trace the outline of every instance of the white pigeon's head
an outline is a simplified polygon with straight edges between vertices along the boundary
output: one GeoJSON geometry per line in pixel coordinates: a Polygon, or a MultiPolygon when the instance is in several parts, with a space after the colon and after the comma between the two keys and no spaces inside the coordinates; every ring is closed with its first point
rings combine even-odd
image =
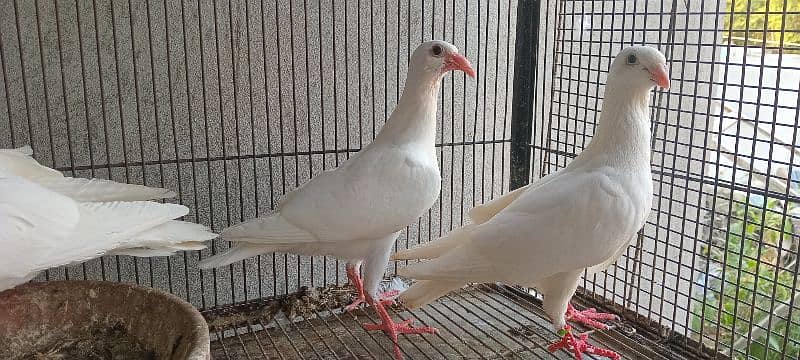
{"type": "Polygon", "coordinates": [[[667,89],[670,87],[670,81],[665,56],[657,49],[647,46],[632,46],[622,50],[613,61],[608,79],[614,78],[622,82],[632,90],[648,90],[655,85],[667,89]]]}
{"type": "Polygon", "coordinates": [[[453,45],[447,42],[438,40],[434,40],[425,42],[418,46],[412,55],[409,66],[409,71],[419,72],[418,75],[427,75],[434,79],[438,79],[446,73],[452,70],[459,70],[463,71],[468,75],[474,78],[475,72],[470,63],[464,56],[458,53],[458,49],[453,45]]]}

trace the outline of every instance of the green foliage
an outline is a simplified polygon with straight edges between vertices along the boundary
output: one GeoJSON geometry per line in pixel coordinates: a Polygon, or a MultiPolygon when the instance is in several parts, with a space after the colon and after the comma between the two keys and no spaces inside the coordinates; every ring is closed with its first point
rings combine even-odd
{"type": "Polygon", "coordinates": [[[800,0],[727,0],[727,13],[724,26],[724,39],[731,38],[732,42],[739,45],[756,46],[761,47],[763,40],[767,41],[766,46],[778,46],[781,42],[781,29],[793,31],[783,31],[783,47],[787,52],[800,53],[800,31],[800,9],[800,0]],[[744,38],[748,39],[747,45],[744,42],[744,38]]]}
{"type": "MultiPolygon", "coordinates": [[[[768,360],[780,359],[784,351],[788,358],[800,358],[800,319],[800,304],[795,303],[791,313],[791,321],[787,322],[772,314],[780,308],[782,303],[789,304],[798,278],[795,272],[796,252],[792,247],[796,238],[793,224],[786,215],[795,205],[784,206],[779,200],[769,199],[763,205],[746,204],[746,200],[720,196],[717,200],[717,209],[724,214],[712,220],[713,233],[711,243],[703,249],[710,270],[695,288],[691,327],[698,332],[702,330],[704,343],[726,352],[733,347],[732,357],[744,358],[745,352],[749,352],[751,358],[768,360]],[[754,330],[754,324],[759,324],[767,330],[754,330]],[[749,336],[751,341],[736,341],[749,336]]],[[[787,316],[789,306],[783,305],[783,319],[787,316]]]]}

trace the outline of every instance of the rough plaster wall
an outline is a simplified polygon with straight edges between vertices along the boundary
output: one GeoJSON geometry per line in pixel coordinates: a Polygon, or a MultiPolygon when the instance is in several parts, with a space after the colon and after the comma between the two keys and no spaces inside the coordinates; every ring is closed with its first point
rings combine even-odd
{"type": "Polygon", "coordinates": [[[586,146],[591,139],[602,102],[602,96],[610,62],[620,49],[631,44],[647,44],[658,48],[667,55],[673,81],[669,93],[657,94],[653,99],[654,145],[652,155],[655,197],[652,211],[637,253],[636,241],[622,258],[605,272],[586,279],[582,286],[602,297],[622,304],[664,325],[683,332],[691,319],[688,314],[692,284],[702,266],[702,259],[699,255],[703,221],[699,212],[701,184],[697,179],[705,156],[703,140],[710,120],[708,116],[709,102],[693,95],[710,96],[709,82],[714,79],[711,66],[696,60],[713,60],[716,55],[711,47],[717,37],[716,26],[723,24],[716,17],[717,2],[627,1],[560,2],[560,8],[556,8],[557,0],[544,3],[554,15],[542,27],[541,52],[546,53],[540,95],[543,99],[534,134],[535,149],[533,163],[534,177],[562,168],[578,153],[586,146]],[[676,4],[675,31],[670,39],[670,11],[676,4]],[[560,38],[556,48],[553,39],[560,38]]]}
{"type": "MultiPolygon", "coordinates": [[[[167,1],[45,1],[0,1],[0,60],[2,67],[0,113],[0,147],[32,145],[38,160],[74,176],[110,178],[119,181],[167,187],[181,192],[177,201],[193,209],[187,219],[212,226],[214,230],[269,212],[286,193],[323,170],[335,167],[372,139],[394,107],[405,76],[408,54],[421,41],[439,37],[452,42],[476,65],[478,80],[469,79],[460,73],[445,77],[437,126],[443,181],[442,200],[398,239],[400,248],[431,239],[463,222],[466,209],[507,189],[510,92],[513,66],[515,2],[374,1],[371,5],[354,1],[167,1]]],[[[211,250],[161,258],[108,257],[65,269],[53,269],[39,279],[102,279],[136,282],[174,292],[201,308],[295,290],[299,286],[344,281],[343,265],[329,259],[268,255],[214,271],[201,272],[195,267],[200,256],[209,257],[211,250]]],[[[227,244],[216,242],[215,251],[227,248],[227,244]]]]}

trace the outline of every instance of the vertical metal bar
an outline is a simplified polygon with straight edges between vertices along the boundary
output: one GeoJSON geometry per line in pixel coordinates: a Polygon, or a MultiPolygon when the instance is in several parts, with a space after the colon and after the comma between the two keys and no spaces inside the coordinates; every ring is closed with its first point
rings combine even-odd
{"type": "Polygon", "coordinates": [[[534,120],[533,98],[537,79],[537,73],[540,11],[539,0],[519,0],[517,7],[516,39],[515,50],[513,95],[511,124],[510,173],[510,190],[524,186],[529,182],[530,176],[531,153],[530,144],[532,133],[532,124],[534,120]]]}
{"type": "MultiPolygon", "coordinates": [[[[323,70],[323,53],[322,14],[322,1],[317,1],[317,27],[319,46],[318,70],[320,79],[319,93],[320,109],[320,119],[321,133],[326,135],[325,124],[325,96],[323,83],[325,83],[325,73],[323,70]]],[[[328,256],[323,256],[322,272],[323,280],[323,286],[328,286],[328,281],[327,271],[328,265],[328,256]]],[[[322,161],[322,171],[327,171],[326,164],[326,140],[324,137],[321,141],[322,161]]],[[[336,156],[336,149],[334,149],[334,156],[336,156]]]]}
{"type": "MultiPolygon", "coordinates": [[[[237,50],[240,51],[239,47],[238,34],[242,23],[238,21],[234,29],[234,13],[233,0],[228,0],[228,14],[229,26],[231,67],[232,77],[233,108],[235,132],[235,145],[236,153],[237,173],[239,189],[238,193],[239,197],[239,222],[243,221],[244,204],[243,203],[243,174],[241,159],[242,154],[240,140],[241,133],[240,129],[238,88],[239,84],[238,78],[239,60],[242,58],[240,53],[237,54],[237,50]]],[[[241,260],[243,278],[243,282],[242,286],[245,300],[247,297],[247,270],[245,260],[241,260]]],[[[236,303],[233,263],[230,267],[231,291],[232,301],[236,303]]],[[[229,218],[228,226],[232,225],[229,218]]],[[[225,185],[227,190],[228,185],[227,180],[225,185]]],[[[230,203],[227,212],[230,213],[230,203]]],[[[243,4],[246,8],[247,3],[243,4]]]]}
{"type": "MultiPolygon", "coordinates": [[[[298,135],[297,102],[297,76],[295,54],[294,17],[293,1],[289,1],[289,27],[290,63],[291,75],[292,115],[293,123],[294,139],[293,143],[294,159],[294,185],[296,189],[300,184],[299,179],[300,175],[299,154],[299,149],[298,144],[299,140],[298,135]]],[[[301,286],[300,276],[301,262],[302,255],[294,255],[296,258],[296,282],[298,292],[301,286]]],[[[288,270],[288,261],[285,265],[288,270]]]]}
{"type": "MultiPolygon", "coordinates": [[[[332,81],[333,85],[333,105],[334,127],[333,133],[334,139],[334,163],[337,168],[339,165],[339,145],[338,136],[339,138],[338,129],[338,110],[337,81],[337,63],[336,56],[334,56],[332,70],[333,77],[332,81]]],[[[334,31],[331,31],[332,45],[332,54],[338,54],[336,48],[336,11],[335,0],[331,0],[332,27],[334,31]]],[[[340,281],[340,262],[337,257],[335,260],[335,281],[337,285],[340,281]]],[[[347,118],[346,110],[345,112],[345,118],[347,118]]],[[[345,64],[345,68],[347,68],[347,64],[345,64]]],[[[399,1],[398,3],[398,9],[399,7],[399,1]]]]}
{"type": "MultiPolygon", "coordinates": [[[[256,125],[254,113],[253,82],[253,69],[251,60],[250,11],[250,6],[251,2],[245,2],[245,17],[247,53],[246,57],[248,72],[248,83],[250,130],[251,149],[253,157],[252,161],[253,171],[253,183],[254,189],[253,194],[254,200],[255,216],[259,217],[260,213],[259,192],[258,184],[256,138],[255,129],[256,125]]],[[[256,271],[258,282],[258,297],[264,297],[261,278],[263,274],[261,269],[262,255],[255,256],[256,266],[256,271]]],[[[243,268],[245,277],[247,273],[247,267],[243,268]]],[[[244,220],[244,212],[242,208],[242,220],[244,220]]],[[[245,299],[249,298],[245,289],[245,299]]],[[[260,41],[265,41],[263,35],[260,41]]],[[[262,70],[266,73],[266,67],[262,70]]],[[[245,279],[245,284],[249,283],[245,279]]],[[[265,104],[267,100],[265,96],[265,104]]]]}
{"type": "MultiPolygon", "coordinates": [[[[756,150],[760,125],[759,116],[761,110],[764,81],[764,70],[770,10],[770,0],[766,0],[762,34],[760,63],[757,88],[758,90],[756,102],[758,105],[755,110],[752,142],[750,151],[753,158],[757,157],[756,150]]],[[[749,329],[746,335],[745,357],[751,357],[751,341],[758,340],[751,338],[754,332],[753,327],[755,320],[754,315],[758,309],[757,305],[759,294],[759,281],[761,277],[762,255],[762,250],[765,243],[764,237],[754,240],[757,247],[755,259],[756,260],[752,299],[749,316],[745,324],[749,329]]],[[[769,192],[775,142],[775,133],[777,125],[773,119],[771,127],[767,165],[765,173],[765,192],[769,192]]],[[[761,215],[758,221],[760,234],[764,234],[766,218],[768,210],[768,197],[764,195],[764,202],[760,209],[761,215]]],[[[782,57],[779,57],[778,65],[776,70],[775,87],[780,89],[781,69],[781,63],[782,57]]],[[[771,312],[775,309],[775,296],[770,299],[769,314],[769,321],[775,315],[771,312]]],[[[748,176],[748,187],[752,187],[755,167],[751,167],[751,172],[748,176]]],[[[765,342],[765,356],[769,358],[770,346],[765,342]]],[[[784,229],[780,228],[781,236],[777,245],[781,248],[784,229]]],[[[776,277],[779,270],[779,257],[775,265],[776,277]]],[[[747,239],[747,234],[743,230],[742,243],[744,244],[747,239]]],[[[745,215],[750,204],[749,199],[745,205],[745,215]]],[[[779,90],[775,90],[775,101],[777,102],[779,90]]],[[[771,333],[771,329],[767,328],[767,337],[771,333]]],[[[773,118],[777,115],[777,111],[773,111],[773,118]]],[[[791,180],[787,184],[787,188],[791,187],[791,180]]],[[[744,102],[744,96],[739,99],[744,102]]],[[[737,320],[734,316],[734,325],[737,320]]],[[[743,77],[746,72],[742,70],[743,77]]],[[[736,335],[734,326],[734,339],[736,335]]],[[[741,258],[745,257],[743,252],[741,258]]],[[[785,219],[786,211],[783,216],[785,219]]],[[[782,50],[779,54],[783,54],[782,50]]]]}
{"type": "MultiPolygon", "coordinates": [[[[736,321],[739,314],[739,295],[741,287],[741,281],[742,275],[741,270],[744,263],[741,255],[745,248],[745,231],[747,227],[747,214],[749,199],[752,189],[750,182],[750,177],[748,177],[748,185],[745,191],[745,204],[744,215],[742,221],[746,224],[742,228],[740,236],[741,240],[737,250],[739,255],[738,262],[734,270],[736,282],[731,285],[735,286],[734,295],[734,303],[732,312],[728,314],[732,316],[733,321],[730,329],[732,338],[736,336],[736,321]]],[[[724,291],[727,265],[727,259],[723,262],[722,281],[717,322],[717,329],[715,341],[715,351],[719,351],[720,345],[726,345],[719,343],[723,340],[721,330],[723,329],[722,322],[725,318],[721,316],[726,310],[724,305],[724,301],[726,296],[724,291]]],[[[752,0],[742,0],[747,2],[746,21],[748,25],[745,34],[745,44],[749,43],[750,35],[750,29],[749,25],[751,18],[752,0]]],[[[734,191],[731,191],[727,212],[727,228],[731,229],[733,207],[734,205],[734,191]]],[[[732,169],[732,182],[736,183],[737,170],[742,170],[737,164],[740,157],[745,157],[737,152],[734,156],[734,165],[732,169]]],[[[739,143],[742,138],[742,126],[741,122],[737,122],[736,127],[736,148],[739,149],[739,143]]],[[[741,70],[740,83],[743,84],[746,76],[746,64],[741,70]]],[[[733,340],[728,345],[728,354],[733,355],[735,351],[733,347],[733,340]]],[[[739,88],[739,99],[744,99],[745,87],[739,88]]],[[[741,118],[743,110],[741,105],[737,112],[737,118],[741,118]]],[[[743,59],[746,59],[749,47],[744,47],[743,59]]],[[[727,256],[729,246],[725,245],[725,255],[727,256]]],[[[734,26],[731,20],[729,31],[734,26]]],[[[730,9],[735,9],[734,3],[730,9]]],[[[726,235],[731,234],[728,230],[726,235]]]]}
{"type": "MultiPolygon", "coordinates": [[[[265,127],[267,138],[267,154],[272,155],[272,133],[269,124],[270,115],[268,78],[267,69],[268,69],[266,55],[268,50],[267,45],[267,24],[266,17],[267,11],[264,0],[261,0],[260,4],[261,8],[261,34],[263,51],[262,56],[262,67],[264,76],[263,81],[264,81],[265,99],[264,103],[265,117],[265,127]]],[[[270,208],[275,208],[275,188],[273,185],[273,163],[272,156],[267,157],[268,165],[268,172],[270,191],[270,208]]],[[[275,253],[271,253],[272,280],[272,296],[277,295],[277,280],[276,263],[277,257],[275,253]]]]}
{"type": "MultiPolygon", "coordinates": [[[[133,88],[135,103],[135,117],[138,134],[139,146],[139,155],[141,162],[142,180],[144,185],[148,184],[146,175],[147,173],[145,164],[144,141],[142,134],[143,129],[141,119],[139,88],[137,63],[136,59],[137,55],[136,43],[134,37],[134,29],[133,13],[130,0],[128,2],[128,21],[131,51],[130,50],[132,73],[133,71],[133,88]]],[[[155,122],[156,141],[161,185],[163,188],[163,161],[161,149],[161,132],[159,122],[156,87],[154,63],[153,62],[153,42],[151,26],[151,17],[149,3],[145,3],[145,15],[148,28],[148,41],[150,49],[150,56],[151,74],[154,100],[153,105],[155,111],[154,124],[155,122]]],[[[154,286],[153,262],[152,258],[147,258],[148,265],[149,285],[154,286]]],[[[134,257],[131,259],[136,267],[140,259],[134,257]]],[[[121,89],[118,89],[118,94],[121,94],[121,89]]]]}
{"type": "MultiPolygon", "coordinates": [[[[214,196],[212,184],[211,157],[211,148],[209,132],[208,101],[208,96],[206,88],[205,56],[204,45],[203,16],[201,4],[201,0],[197,0],[199,45],[198,43],[202,96],[203,112],[206,165],[207,187],[209,202],[209,225],[213,227],[214,223],[214,208],[213,204],[214,196]]],[[[217,268],[211,269],[212,276],[213,292],[214,307],[218,305],[217,280],[217,268]]],[[[205,292],[204,290],[201,298],[204,309],[207,306],[205,292]]],[[[213,240],[210,247],[212,256],[216,254],[213,240]]],[[[198,253],[198,260],[202,260],[202,253],[198,253]]],[[[204,284],[203,276],[201,272],[201,284],[204,284]]]]}
{"type": "MultiPolygon", "coordinates": [[[[472,122],[473,127],[472,132],[472,138],[470,146],[472,153],[472,166],[471,173],[472,177],[471,182],[472,187],[471,208],[477,204],[477,195],[476,190],[477,186],[476,175],[476,166],[478,162],[476,152],[478,133],[478,114],[480,106],[481,74],[485,77],[485,72],[482,66],[481,56],[481,45],[482,41],[481,32],[481,5],[479,0],[475,6],[477,14],[477,22],[475,26],[476,39],[475,46],[475,59],[474,66],[478,76],[476,76],[474,107],[474,116],[472,122]]],[[[465,54],[468,50],[468,46],[465,46],[465,54]]],[[[461,220],[463,225],[464,220],[463,216],[461,220]]],[[[466,135],[464,140],[466,141],[466,135]]]]}
{"type": "MultiPolygon", "coordinates": [[[[696,333],[699,340],[698,344],[703,344],[703,336],[704,330],[706,305],[705,301],[709,286],[705,285],[702,289],[702,299],[700,299],[700,314],[693,314],[700,317],[700,328],[696,333]]],[[[711,112],[705,114],[706,130],[703,135],[703,143],[702,148],[704,152],[709,152],[713,150],[709,145],[710,134],[712,130],[709,126],[711,118],[711,112]]],[[[715,15],[713,28],[715,32],[719,27],[721,2],[717,2],[716,8],[714,10],[715,15]]],[[[695,265],[696,259],[700,255],[696,251],[692,256],[692,262],[690,275],[690,279],[695,279],[695,271],[703,271],[703,268],[697,269],[695,265]]],[[[706,179],[707,156],[703,156],[701,163],[701,171],[700,175],[701,179],[706,179]]],[[[713,221],[716,210],[712,207],[709,211],[710,215],[709,234],[713,234],[714,229],[713,221]]],[[[715,83],[712,78],[710,82],[706,96],[709,102],[712,97],[715,83]]],[[[713,60],[710,65],[710,73],[715,75],[715,66],[719,63],[713,60]]],[[[714,42],[711,49],[711,54],[716,54],[718,43],[714,42]]],[[[697,226],[694,234],[694,238],[699,241],[698,231],[701,226],[697,226]]],[[[704,185],[700,186],[700,199],[707,194],[702,190],[704,185]]],[[[696,217],[700,218],[701,205],[697,209],[696,217]]],[[[711,262],[706,259],[706,275],[708,272],[708,266],[711,262]]],[[[706,239],[708,248],[710,249],[711,238],[706,239]]],[[[691,311],[687,311],[687,324],[689,324],[688,316],[691,311]]],[[[698,52],[698,69],[700,61],[698,52]]],[[[705,15],[701,10],[701,18],[705,15]]],[[[716,192],[716,185],[713,191],[716,192]]],[[[693,300],[690,294],[690,301],[693,300]]],[[[718,144],[717,150],[720,149],[718,144]]],[[[718,159],[719,154],[716,154],[718,159]]],[[[720,120],[720,127],[722,122],[720,120]]]]}
{"type": "MultiPolygon", "coordinates": [[[[511,4],[509,1],[506,11],[506,27],[505,31],[506,37],[506,49],[505,47],[506,56],[504,96],[503,97],[502,137],[505,141],[508,126],[509,114],[508,99],[510,91],[510,87],[509,86],[511,82],[510,75],[512,69],[510,65],[511,44],[511,25],[512,13],[511,4]]],[[[505,174],[506,142],[504,141],[502,145],[502,149],[500,157],[500,176],[501,188],[505,181],[506,172],[505,174]]],[[[534,84],[534,92],[535,94],[535,89],[538,84],[534,84]]],[[[531,132],[533,133],[534,127],[532,126],[531,132]]],[[[541,6],[541,4],[537,4],[537,8],[541,6]]],[[[498,27],[498,33],[500,32],[499,25],[498,27]]],[[[499,51],[499,43],[498,45],[498,53],[499,51]]],[[[537,38],[540,36],[537,33],[537,38]]]]}
{"type": "MultiPolygon", "coordinates": [[[[167,99],[169,103],[171,132],[172,136],[174,154],[176,162],[177,187],[178,191],[178,199],[181,204],[184,202],[183,180],[180,163],[180,155],[178,143],[178,136],[176,127],[175,102],[174,95],[175,87],[172,82],[171,55],[170,57],[171,40],[169,28],[170,20],[167,6],[165,1],[164,6],[164,22],[165,20],[164,34],[166,42],[165,48],[166,58],[168,91],[169,95],[167,99]]],[[[165,260],[167,264],[168,274],[168,285],[171,293],[174,293],[172,274],[172,262],[170,257],[166,257],[165,260]]],[[[184,276],[183,281],[187,285],[189,276],[185,258],[186,254],[185,252],[181,255],[184,259],[184,276]]],[[[164,185],[163,167],[161,167],[161,184],[164,185]]],[[[162,156],[159,142],[158,152],[159,150],[159,160],[162,156]]],[[[187,290],[186,299],[188,300],[189,294],[187,290]]],[[[190,117],[189,120],[189,127],[191,128],[190,117]]],[[[148,15],[148,25],[150,23],[148,15]]],[[[184,44],[187,39],[184,38],[184,44]]]]}
{"type": "Polygon", "coordinates": [[[10,81],[8,77],[7,62],[4,55],[4,45],[2,33],[0,31],[0,72],[2,75],[2,77],[5,93],[6,112],[9,124],[9,133],[12,147],[18,147],[19,145],[15,137],[10,100],[12,96],[9,96],[9,83],[10,81]]]}
{"type": "MultiPolygon", "coordinates": [[[[214,34],[215,62],[217,79],[217,89],[219,117],[220,133],[221,144],[223,172],[223,179],[225,206],[225,223],[227,227],[231,224],[230,203],[230,190],[227,184],[227,179],[229,175],[228,166],[228,155],[226,143],[225,118],[224,104],[222,87],[223,81],[221,71],[221,64],[222,50],[220,46],[220,42],[219,19],[217,7],[217,1],[213,0],[210,5],[213,7],[212,11],[212,15],[214,34]]],[[[227,267],[231,277],[231,300],[235,299],[233,280],[233,263],[227,267]]],[[[215,301],[219,296],[219,279],[215,274],[214,278],[215,288],[215,301]]],[[[209,176],[209,185],[213,179],[209,176]]]]}
{"type": "MultiPolygon", "coordinates": [[[[309,150],[308,163],[309,179],[314,176],[313,161],[313,148],[311,115],[310,82],[309,77],[310,71],[309,69],[311,65],[309,61],[309,36],[308,32],[309,28],[308,21],[308,0],[303,0],[303,22],[304,44],[306,51],[304,51],[305,87],[306,118],[308,150],[309,150]]],[[[314,262],[314,256],[308,256],[310,265],[311,276],[310,277],[310,286],[314,288],[316,274],[314,262]]],[[[320,105],[320,116],[324,111],[324,107],[320,105]]],[[[322,135],[322,142],[324,143],[325,134],[323,130],[322,135]]],[[[321,54],[321,42],[317,51],[321,54]]],[[[323,153],[323,164],[324,162],[324,151],[323,153]]],[[[298,266],[298,275],[300,270],[298,266]]]]}
{"type": "MultiPolygon", "coordinates": [[[[200,221],[198,202],[198,193],[196,166],[196,161],[194,133],[192,124],[193,117],[190,84],[189,79],[189,65],[188,44],[186,22],[186,4],[185,0],[181,0],[181,29],[183,38],[184,66],[184,80],[186,84],[186,99],[189,138],[190,155],[192,159],[191,168],[191,173],[193,192],[193,203],[194,217],[195,221],[200,221]]],[[[189,283],[187,252],[184,253],[185,282],[187,301],[191,302],[189,283]]],[[[201,298],[201,306],[205,308],[204,299],[205,287],[202,270],[199,274],[201,298]]],[[[197,251],[198,259],[201,255],[201,251],[197,251]]],[[[198,18],[200,14],[200,10],[198,7],[198,18]]],[[[204,71],[201,67],[200,71],[204,71]]]]}

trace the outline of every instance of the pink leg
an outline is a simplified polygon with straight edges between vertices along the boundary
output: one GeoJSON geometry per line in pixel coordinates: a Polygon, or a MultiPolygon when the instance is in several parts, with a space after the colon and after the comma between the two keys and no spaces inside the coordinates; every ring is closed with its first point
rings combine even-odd
{"type": "Polygon", "coordinates": [[[347,276],[352,285],[355,287],[358,293],[358,297],[350,304],[345,307],[345,311],[351,311],[358,308],[361,304],[365,302],[365,298],[364,293],[362,280],[361,280],[358,269],[354,266],[350,264],[346,264],[346,270],[347,276]]]}
{"type": "Polygon", "coordinates": [[[578,334],[578,336],[573,335],[571,326],[567,326],[558,333],[563,333],[561,340],[549,346],[547,351],[554,352],[561,349],[566,349],[573,353],[574,359],[578,360],[582,360],[583,358],[582,354],[587,353],[606,357],[615,360],[620,360],[621,356],[617,353],[611,350],[595,347],[587,342],[589,335],[586,333],[578,334]]]}
{"type": "Polygon", "coordinates": [[[618,320],[618,316],[613,314],[597,312],[595,308],[591,308],[581,311],[577,311],[570,302],[568,304],[566,315],[566,320],[581,323],[597,329],[604,330],[609,329],[609,326],[597,320],[618,320]]]}
{"type": "MultiPolygon", "coordinates": [[[[359,274],[359,270],[354,266],[350,264],[346,264],[346,270],[347,276],[350,281],[357,290],[358,292],[358,297],[350,304],[345,307],[345,311],[351,311],[360,307],[360,305],[366,303],[365,292],[364,294],[363,283],[359,274]]],[[[394,289],[393,291],[385,292],[379,294],[379,301],[386,305],[394,303],[394,299],[400,292],[394,289]]]]}
{"type": "Polygon", "coordinates": [[[363,324],[363,329],[370,331],[380,330],[386,333],[390,337],[394,344],[394,352],[396,360],[401,360],[403,357],[398,344],[398,334],[414,334],[437,333],[438,329],[431,327],[424,327],[416,328],[412,326],[413,319],[408,319],[398,323],[394,322],[386,310],[382,301],[374,301],[371,297],[367,295],[367,300],[375,309],[381,320],[381,324],[363,324]]]}

